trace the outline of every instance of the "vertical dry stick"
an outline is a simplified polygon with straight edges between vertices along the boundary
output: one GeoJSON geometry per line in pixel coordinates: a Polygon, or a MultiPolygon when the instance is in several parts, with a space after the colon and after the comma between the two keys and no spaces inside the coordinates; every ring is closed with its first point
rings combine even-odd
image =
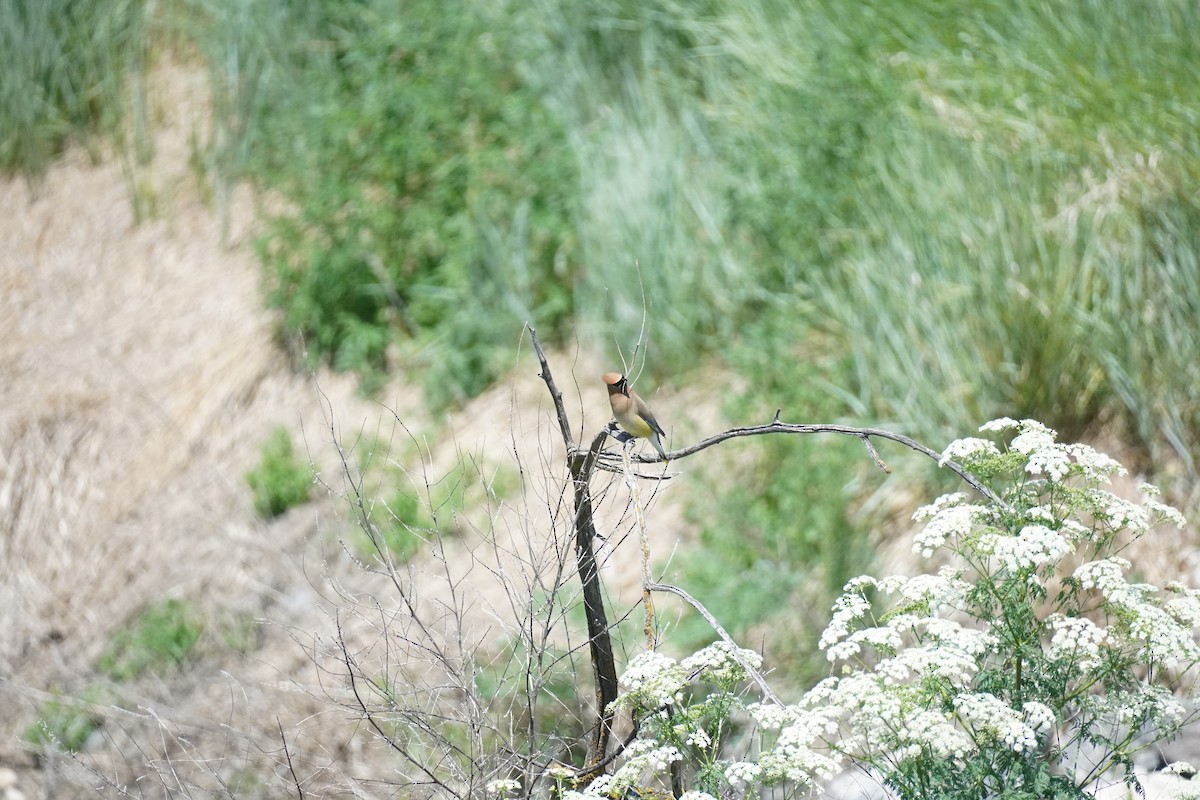
{"type": "Polygon", "coordinates": [[[588,644],[595,677],[597,694],[597,716],[586,767],[580,776],[581,781],[588,779],[603,770],[612,729],[611,703],[617,699],[618,685],[614,656],[594,548],[595,531],[590,481],[607,434],[603,429],[596,435],[586,451],[577,446],[572,435],[562,396],[553,378],[549,364],[533,326],[526,324],[541,368],[540,376],[545,382],[555,407],[556,416],[567,453],[568,466],[574,491],[574,526],[577,564],[583,592],[585,614],[589,637],[588,644]]]}
{"type": "Polygon", "coordinates": [[[646,645],[648,650],[655,650],[657,646],[655,631],[655,612],[650,588],[653,582],[650,566],[650,555],[647,532],[637,479],[633,472],[630,457],[633,440],[629,440],[622,449],[625,481],[630,490],[638,529],[641,549],[642,583],[645,612],[644,632],[646,636],[646,645]]]}

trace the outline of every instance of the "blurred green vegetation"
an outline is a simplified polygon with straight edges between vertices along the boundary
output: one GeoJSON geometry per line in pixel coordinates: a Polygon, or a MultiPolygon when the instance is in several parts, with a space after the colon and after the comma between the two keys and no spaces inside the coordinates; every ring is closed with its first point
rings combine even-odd
{"type": "Polygon", "coordinates": [[[0,72],[0,172],[39,176],[70,140],[94,145],[98,131],[121,141],[130,141],[124,133],[139,130],[144,117],[142,80],[150,41],[144,0],[42,0],[38,2],[0,2],[0,53],[4,53],[4,65],[0,72]]]}
{"type": "MultiPolygon", "coordinates": [[[[814,0],[606,0],[586,4],[559,0],[173,0],[155,13],[209,65],[214,87],[214,127],[195,141],[195,164],[220,204],[233,181],[251,179],[274,199],[260,246],[271,300],[282,311],[282,337],[298,351],[360,373],[368,390],[392,367],[419,372],[436,407],[480,392],[510,363],[526,319],[549,340],[631,351],[644,324],[646,362],[655,383],[682,385],[710,366],[735,373],[749,389],[725,400],[731,415],[764,421],[779,406],[787,419],[886,425],[938,446],[994,416],[1036,416],[1072,438],[1106,426],[1139,450],[1147,470],[1194,479],[1200,439],[1200,97],[1200,7],[1188,0],[1152,0],[1128,6],[1093,2],[814,0]]],[[[687,568],[716,612],[748,631],[781,595],[823,609],[818,596],[864,564],[869,514],[854,512],[870,489],[859,448],[828,442],[762,442],[746,467],[706,478],[713,490],[693,509],[707,546],[726,566],[716,574],[699,558],[687,568]]],[[[120,76],[138,68],[121,58],[39,67],[53,46],[25,47],[28,34],[50,23],[22,6],[2,21],[18,66],[3,78],[0,115],[25,137],[4,139],[6,168],[38,169],[77,125],[126,107],[120,76]],[[80,106],[60,73],[93,69],[106,93],[80,106]]],[[[139,4],[127,2],[91,28],[97,54],[145,52],[117,46],[146,27],[139,4]]],[[[413,494],[396,495],[394,517],[417,529],[427,524],[413,494]]],[[[111,4],[75,3],[79,20],[111,4]]]]}
{"type": "Polygon", "coordinates": [[[77,696],[65,695],[55,690],[52,697],[39,704],[37,709],[38,719],[24,730],[24,740],[39,752],[55,749],[71,753],[81,751],[92,734],[102,727],[102,720],[93,711],[92,706],[110,700],[103,691],[95,687],[87,687],[77,696]]]}
{"type": "Polygon", "coordinates": [[[503,502],[519,492],[521,477],[511,468],[488,466],[478,454],[460,452],[454,464],[443,472],[432,468],[432,455],[426,446],[414,439],[406,441],[367,438],[353,449],[354,468],[360,480],[345,498],[353,507],[352,512],[360,522],[351,532],[350,545],[362,556],[392,559],[404,564],[421,553],[440,548],[437,543],[442,537],[457,537],[468,529],[490,536],[493,514],[503,502]]]}
{"type": "Polygon", "coordinates": [[[132,680],[149,672],[162,674],[180,665],[191,655],[204,627],[196,612],[186,603],[178,599],[170,598],[150,606],[125,627],[118,630],[97,663],[97,670],[117,683],[132,680]]]}
{"type": "Polygon", "coordinates": [[[291,436],[286,427],[276,426],[262,444],[260,462],[245,474],[245,479],[253,495],[253,501],[256,511],[265,518],[275,518],[290,509],[307,501],[313,482],[313,468],[296,456],[291,436]]]}

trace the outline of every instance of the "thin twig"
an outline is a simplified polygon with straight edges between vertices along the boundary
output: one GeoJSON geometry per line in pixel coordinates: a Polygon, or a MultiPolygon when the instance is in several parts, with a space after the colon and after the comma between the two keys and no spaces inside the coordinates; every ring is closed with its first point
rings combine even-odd
{"type": "Polygon", "coordinates": [[[546,357],[535,328],[527,322],[526,327],[530,334],[531,340],[541,366],[541,371],[539,375],[546,384],[556,410],[557,419],[563,439],[569,454],[575,449],[575,444],[563,401],[562,395],[554,380],[546,357]]]}
{"type": "Polygon", "coordinates": [[[631,445],[628,441],[622,449],[626,483],[630,491],[640,540],[644,614],[644,631],[647,650],[655,650],[657,646],[655,634],[655,610],[650,586],[652,582],[648,534],[637,481],[634,477],[629,457],[631,445]]]}
{"type": "Polygon", "coordinates": [[[288,748],[286,738],[281,723],[277,715],[277,725],[282,743],[288,767],[298,794],[299,800],[304,800],[305,796],[299,779],[294,766],[291,754],[288,748]]]}
{"type": "MultiPolygon", "coordinates": [[[[737,427],[710,436],[690,446],[667,454],[667,459],[673,462],[695,454],[708,448],[734,438],[773,434],[806,434],[829,433],[852,436],[863,441],[877,464],[885,471],[891,472],[878,456],[870,442],[871,438],[887,439],[903,445],[930,458],[957,475],[975,490],[1004,509],[1009,508],[1002,499],[967,472],[955,461],[943,458],[942,454],[907,436],[882,429],[857,427],[837,424],[813,424],[787,423],[780,421],[778,410],[771,422],[762,425],[737,427]]],[[[634,454],[633,459],[642,463],[652,463],[665,460],[657,454],[652,455],[634,454]]]]}
{"type": "Polygon", "coordinates": [[[656,591],[674,594],[680,597],[694,608],[709,624],[713,629],[732,649],[732,655],[754,680],[766,698],[778,705],[782,705],[781,701],[770,688],[762,674],[743,659],[740,652],[742,648],[738,645],[716,619],[702,604],[683,589],[669,584],[657,583],[651,583],[648,588],[652,591],[656,591]]]}

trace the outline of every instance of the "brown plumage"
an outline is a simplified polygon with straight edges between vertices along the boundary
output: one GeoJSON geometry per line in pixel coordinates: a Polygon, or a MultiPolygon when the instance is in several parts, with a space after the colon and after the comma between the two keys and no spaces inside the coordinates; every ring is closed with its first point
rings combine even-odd
{"type": "Polygon", "coordinates": [[[622,373],[610,372],[600,376],[608,388],[610,404],[615,418],[622,429],[635,437],[648,439],[663,459],[668,458],[662,444],[662,437],[665,433],[648,406],[630,387],[626,378],[622,373]]]}

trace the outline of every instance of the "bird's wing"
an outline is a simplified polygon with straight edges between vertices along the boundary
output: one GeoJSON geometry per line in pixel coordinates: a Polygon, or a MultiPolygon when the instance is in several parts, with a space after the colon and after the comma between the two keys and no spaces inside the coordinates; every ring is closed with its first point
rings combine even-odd
{"type": "Polygon", "coordinates": [[[654,416],[645,402],[639,396],[636,400],[636,408],[638,415],[642,417],[649,425],[652,429],[662,436],[666,436],[665,432],[654,416]]]}

